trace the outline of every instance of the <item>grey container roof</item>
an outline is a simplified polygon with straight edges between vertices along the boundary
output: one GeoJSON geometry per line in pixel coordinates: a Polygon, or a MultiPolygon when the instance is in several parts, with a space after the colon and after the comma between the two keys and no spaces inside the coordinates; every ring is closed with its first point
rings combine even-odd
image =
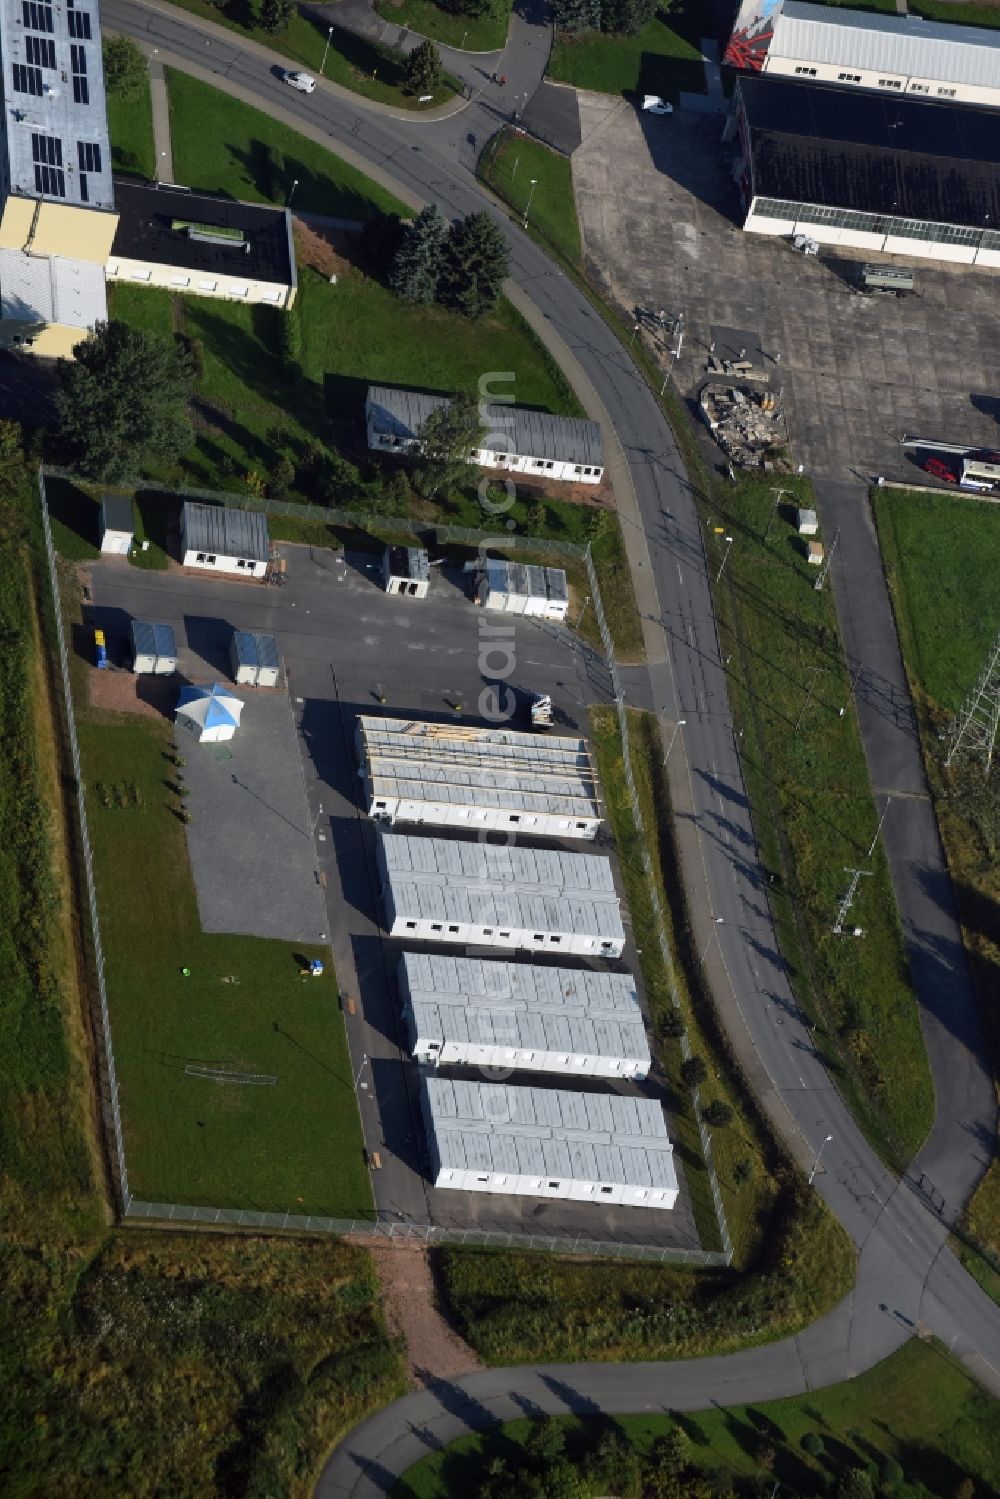
{"type": "Polygon", "coordinates": [[[390,884],[397,915],[404,918],[583,936],[624,942],[624,930],[608,857],[476,842],[410,836],[379,830],[380,859],[390,884]]]}
{"type": "Polygon", "coordinates": [[[278,670],[280,666],[280,661],[276,638],[271,633],[255,633],[254,638],[258,667],[262,669],[278,670]]]}
{"type": "Polygon", "coordinates": [[[567,736],[539,736],[501,728],[470,728],[403,719],[360,716],[359,721],[365,781],[372,798],[394,797],[472,807],[592,819],[601,815],[595,772],[585,740],[567,736]]]}
{"type": "Polygon", "coordinates": [[[648,1069],[651,1057],[633,976],[605,971],[576,970],[421,953],[404,953],[400,963],[400,985],[409,996],[418,1037],[466,1044],[634,1060],[648,1069]]]}
{"type": "MultiPolygon", "coordinates": [[[[565,417],[509,405],[485,405],[481,411],[487,430],[483,446],[490,451],[559,462],[604,467],[603,447],[599,425],[589,420],[565,417]]],[[[377,431],[411,440],[418,438],[423,424],[431,413],[447,405],[450,398],[411,390],[380,386],[369,386],[365,409],[377,431]]]]}
{"type": "Polygon", "coordinates": [[[134,520],[132,500],[128,497],[123,495],[103,495],[102,500],[102,518],[105,529],[134,534],[134,520]]]}
{"type": "Polygon", "coordinates": [[[776,17],[769,54],[785,58],[994,89],[1000,88],[1000,32],[907,16],[866,13],[798,0],[786,0],[776,17]]]}
{"type": "Polygon", "coordinates": [[[257,654],[255,638],[252,632],[239,630],[233,630],[233,644],[239,665],[257,667],[257,654]]]}
{"type": "Polygon", "coordinates": [[[5,80],[3,90],[7,111],[4,131],[11,195],[112,211],[114,203],[106,109],[98,0],[87,0],[86,6],[54,5],[22,6],[21,0],[0,0],[0,46],[5,80]],[[11,68],[25,64],[38,89],[28,93],[10,93],[11,68]],[[78,146],[96,147],[97,157],[90,153],[86,168],[78,146]],[[40,136],[59,144],[46,147],[43,157],[34,138],[40,136]],[[35,171],[45,163],[51,170],[46,180],[35,171]],[[53,67],[41,65],[51,59],[53,67]]]}
{"type": "Polygon", "coordinates": [[[428,553],[424,548],[399,545],[392,545],[385,548],[384,565],[390,577],[401,578],[411,581],[429,581],[430,569],[428,553]]]}
{"type": "Polygon", "coordinates": [[[662,1108],[653,1100],[610,1095],[426,1077],[422,1078],[422,1106],[429,1128],[433,1131],[441,1164],[444,1169],[488,1172],[505,1175],[549,1177],[557,1180],[677,1191],[677,1178],[662,1108]]]}
{"type": "Polygon", "coordinates": [[[234,629],[233,638],[238,661],[242,665],[278,670],[279,665],[279,656],[275,637],[270,634],[234,629]]]}
{"type": "Polygon", "coordinates": [[[182,518],[183,535],[187,549],[248,560],[265,561],[269,559],[269,541],[266,517],[257,512],[185,501],[182,518]]]}
{"type": "Polygon", "coordinates": [[[174,631],[170,625],[158,622],[150,622],[133,619],[131,627],[132,640],[135,654],[176,659],[177,652],[174,631]]]}
{"type": "Polygon", "coordinates": [[[483,569],[491,591],[519,597],[562,601],[568,599],[568,585],[565,571],[561,569],[528,565],[507,559],[487,557],[483,569]]]}

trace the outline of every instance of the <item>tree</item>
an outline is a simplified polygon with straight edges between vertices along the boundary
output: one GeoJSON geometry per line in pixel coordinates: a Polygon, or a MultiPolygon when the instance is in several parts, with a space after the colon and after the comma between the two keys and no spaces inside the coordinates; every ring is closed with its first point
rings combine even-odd
{"type": "Polygon", "coordinates": [[[279,333],[281,359],[286,372],[293,382],[297,382],[301,376],[301,325],[297,309],[293,307],[280,314],[279,333]]]}
{"type": "Polygon", "coordinates": [[[632,36],[638,33],[653,17],[657,8],[658,0],[600,0],[601,18],[601,30],[607,33],[632,36]]]}
{"type": "Polygon", "coordinates": [[[509,251],[501,229],[485,212],[472,214],[452,225],[445,248],[445,263],[440,282],[439,301],[471,317],[479,317],[492,310],[501,292],[503,283],[509,271],[509,251]]]}
{"type": "Polygon", "coordinates": [[[879,1463],[879,1477],[883,1493],[891,1494],[900,1486],[904,1477],[902,1466],[892,1456],[884,1456],[879,1463]]]}
{"type": "Polygon", "coordinates": [[[444,69],[439,52],[433,42],[425,40],[416,47],[408,56],[404,67],[404,87],[408,92],[416,94],[432,94],[441,86],[444,76],[444,69]]]}
{"type": "MultiPolygon", "coordinates": [[[[747,1183],[752,1175],[752,1163],[749,1158],[743,1157],[734,1164],[732,1174],[734,1186],[741,1186],[747,1183]]],[[[805,1447],[805,1438],[802,1443],[805,1447]]]]}
{"type": "Polygon", "coordinates": [[[419,433],[422,460],[417,472],[418,486],[427,498],[431,498],[442,489],[448,489],[466,477],[469,459],[480,443],[484,430],[477,403],[471,395],[460,393],[445,405],[432,412],[423,423],[419,433]]]}
{"type": "Polygon", "coordinates": [[[675,1426],[665,1435],[657,1439],[652,1448],[644,1477],[648,1491],[658,1499],[670,1499],[681,1494],[684,1477],[690,1458],[690,1440],[682,1430],[675,1426]]]}
{"type": "Polygon", "coordinates": [[[703,1116],[707,1124],[714,1128],[722,1128],[730,1124],[734,1116],[732,1108],[722,1100],[717,1099],[710,1102],[703,1111],[703,1116]]]}
{"type": "Polygon", "coordinates": [[[97,323],[92,333],[76,347],[74,360],[61,360],[58,367],[60,386],[57,402],[59,429],[71,461],[87,476],[104,481],[138,474],[149,460],[173,462],[192,441],[193,434],[187,408],[192,378],[190,358],[174,342],[118,321],[97,323]]]}
{"type": "Polygon", "coordinates": [[[554,25],[557,30],[568,33],[579,33],[600,28],[602,17],[601,0],[553,0],[552,11],[554,25]]]}
{"type": "Polygon", "coordinates": [[[801,1440],[801,1444],[804,1451],[811,1457],[818,1457],[824,1452],[824,1445],[822,1437],[817,1433],[813,1431],[806,1432],[801,1440]]]}
{"type": "Polygon", "coordinates": [[[707,1080],[708,1071],[705,1061],[700,1056],[694,1055],[684,1061],[681,1066],[681,1078],[690,1089],[699,1086],[707,1080]]]}
{"type": "Polygon", "coordinates": [[[542,1471],[565,1455],[565,1432],[563,1426],[552,1417],[546,1417],[534,1423],[525,1441],[525,1452],[534,1466],[542,1471]]]}
{"type": "Polygon", "coordinates": [[[0,494],[7,495],[19,485],[24,473],[24,457],[22,428],[18,422],[9,420],[0,420],[0,494]]]}
{"type": "Polygon", "coordinates": [[[294,482],[295,476],[295,468],[287,454],[281,454],[278,459],[271,473],[267,486],[267,493],[270,498],[276,500],[283,499],[294,482]]]}
{"type": "Polygon", "coordinates": [[[871,1475],[867,1469],[862,1467],[855,1467],[846,1472],[837,1487],[837,1499],[873,1499],[874,1493],[874,1487],[871,1475]]]}
{"type": "Polygon", "coordinates": [[[105,38],[102,49],[105,85],[108,94],[123,100],[133,100],[142,95],[147,87],[148,76],[146,60],[133,41],[123,35],[105,38]]]}
{"type": "Polygon", "coordinates": [[[663,1038],[678,1039],[684,1032],[685,1027],[683,1017],[679,1010],[671,1004],[661,1012],[657,1021],[657,1029],[663,1038]]]}
{"type": "Polygon", "coordinates": [[[295,13],[295,7],[294,0],[261,0],[259,15],[259,25],[266,32],[273,35],[284,32],[290,23],[295,13]]]}
{"type": "Polygon", "coordinates": [[[533,498],[528,503],[526,509],[526,515],[524,527],[526,534],[532,537],[538,537],[544,534],[547,524],[547,509],[543,501],[537,498],[533,498]]]}
{"type": "Polygon", "coordinates": [[[388,277],[389,287],[405,301],[415,304],[431,303],[436,300],[448,233],[447,224],[436,204],[431,204],[420,213],[403,231],[388,277]]]}

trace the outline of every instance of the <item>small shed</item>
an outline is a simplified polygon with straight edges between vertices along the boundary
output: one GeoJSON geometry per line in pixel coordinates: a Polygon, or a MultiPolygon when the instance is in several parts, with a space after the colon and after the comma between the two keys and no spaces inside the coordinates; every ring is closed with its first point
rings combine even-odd
{"type": "Polygon", "coordinates": [[[217,683],[210,686],[185,685],[181,690],[175,713],[177,723],[190,731],[199,742],[218,742],[231,739],[239,726],[243,703],[226,688],[217,683]]]}
{"type": "Polygon", "coordinates": [[[162,623],[133,620],[131,626],[131,638],[133,658],[133,671],[137,674],[171,674],[177,670],[177,651],[174,632],[171,626],[162,623]]]}
{"type": "Polygon", "coordinates": [[[399,545],[386,547],[383,559],[383,572],[384,586],[387,593],[423,598],[428,594],[430,578],[430,567],[428,553],[424,548],[399,545]]]}
{"type": "Polygon", "coordinates": [[[796,524],[798,533],[803,536],[815,536],[818,532],[819,528],[817,514],[813,509],[798,508],[796,512],[796,524]]]}
{"type": "Polygon", "coordinates": [[[280,661],[275,637],[271,634],[237,630],[233,632],[230,648],[230,660],[234,681],[239,684],[260,687],[273,687],[278,685],[280,677],[280,661]]]}
{"type": "Polygon", "coordinates": [[[100,529],[100,549],[102,553],[123,555],[127,555],[131,548],[134,540],[134,519],[132,502],[129,497],[120,495],[104,495],[101,504],[100,529]]]}
{"type": "Polygon", "coordinates": [[[487,559],[479,575],[476,597],[482,607],[496,611],[560,620],[565,618],[568,606],[568,588],[564,570],[522,564],[502,559],[487,559]]]}
{"type": "Polygon", "coordinates": [[[820,566],[823,562],[825,554],[823,544],[817,541],[810,541],[806,543],[807,550],[806,552],[808,564],[815,566],[820,566]]]}

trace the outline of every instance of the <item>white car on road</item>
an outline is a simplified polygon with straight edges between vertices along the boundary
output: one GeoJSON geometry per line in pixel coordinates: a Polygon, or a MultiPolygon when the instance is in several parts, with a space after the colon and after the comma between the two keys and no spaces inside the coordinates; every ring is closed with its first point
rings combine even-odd
{"type": "Polygon", "coordinates": [[[304,72],[286,70],[282,76],[285,83],[302,93],[310,94],[316,89],[316,78],[304,72]]]}

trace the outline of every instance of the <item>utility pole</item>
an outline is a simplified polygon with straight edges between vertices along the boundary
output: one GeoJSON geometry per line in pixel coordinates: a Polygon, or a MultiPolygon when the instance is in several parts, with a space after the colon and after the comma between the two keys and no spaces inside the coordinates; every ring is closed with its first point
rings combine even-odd
{"type": "Polygon", "coordinates": [[[829,573],[835,551],[839,540],[839,527],[836,531],[828,553],[827,553],[821,568],[820,573],[815,582],[814,587],[817,591],[822,591],[827,577],[829,573]]]}
{"type": "Polygon", "coordinates": [[[991,648],[981,675],[966,699],[954,725],[952,743],[945,761],[947,768],[959,752],[981,756],[985,763],[985,776],[989,775],[1000,724],[1000,633],[991,648]]]}
{"type": "MultiPolygon", "coordinates": [[[[832,930],[834,934],[839,935],[843,933],[845,922],[856,895],[860,879],[864,877],[871,877],[871,871],[848,867],[844,869],[851,877],[848,888],[841,900],[832,930]]],[[[862,928],[853,928],[853,935],[859,936],[863,935],[862,928]]]]}
{"type": "Polygon", "coordinates": [[[814,668],[812,677],[808,688],[807,693],[794,728],[793,732],[797,733],[800,727],[811,700],[819,675],[825,672],[825,668],[820,665],[814,668]]]}
{"type": "Polygon", "coordinates": [[[771,492],[775,495],[774,501],[762,539],[766,542],[769,531],[777,512],[782,496],[790,493],[780,488],[771,492]]]}

